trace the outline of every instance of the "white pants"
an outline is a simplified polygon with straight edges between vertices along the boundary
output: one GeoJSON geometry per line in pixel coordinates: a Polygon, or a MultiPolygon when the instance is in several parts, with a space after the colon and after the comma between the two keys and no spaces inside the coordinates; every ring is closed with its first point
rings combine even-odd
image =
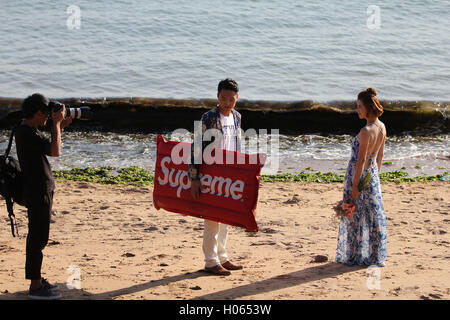
{"type": "Polygon", "coordinates": [[[208,268],[213,267],[219,264],[225,263],[228,259],[226,251],[226,243],[227,239],[228,231],[227,225],[220,223],[208,220],[204,220],[203,246],[203,250],[205,257],[205,267],[208,268]]]}

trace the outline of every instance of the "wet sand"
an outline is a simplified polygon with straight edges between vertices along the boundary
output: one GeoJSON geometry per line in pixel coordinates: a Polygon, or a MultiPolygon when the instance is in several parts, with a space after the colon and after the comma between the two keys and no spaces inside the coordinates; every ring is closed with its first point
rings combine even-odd
{"type": "MultiPolygon", "coordinates": [[[[244,265],[244,270],[234,272],[228,277],[211,276],[201,271],[204,265],[201,246],[204,220],[154,209],[152,201],[152,186],[141,188],[126,186],[93,184],[82,182],[57,182],[49,245],[44,251],[43,276],[60,285],[64,299],[336,299],[450,299],[450,182],[400,184],[386,183],[382,185],[388,228],[388,256],[385,267],[377,271],[361,267],[349,267],[334,263],[338,225],[331,220],[333,204],[340,200],[342,184],[286,183],[262,183],[257,212],[258,233],[250,233],[240,228],[230,227],[227,248],[232,262],[244,265]],[[66,271],[73,265],[80,267],[81,289],[68,289],[66,281],[76,273],[66,271]],[[380,287],[376,288],[373,276],[379,271],[380,287]],[[326,256],[321,262],[314,262],[317,255],[326,256]]],[[[28,281],[24,279],[25,245],[27,222],[25,208],[16,206],[20,237],[12,238],[5,206],[2,199],[0,215],[0,299],[27,299],[28,281]]]]}

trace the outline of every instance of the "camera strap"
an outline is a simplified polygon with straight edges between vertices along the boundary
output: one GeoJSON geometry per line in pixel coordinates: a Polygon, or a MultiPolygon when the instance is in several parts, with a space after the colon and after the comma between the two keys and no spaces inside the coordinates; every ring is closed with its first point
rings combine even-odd
{"type": "MultiPolygon", "coordinates": [[[[7,204],[8,217],[9,217],[11,228],[12,234],[14,238],[16,236],[14,231],[16,230],[16,234],[19,235],[18,230],[18,229],[15,217],[13,210],[13,203],[11,198],[6,197],[5,199],[7,204]]],[[[8,145],[4,155],[4,162],[2,166],[6,164],[7,164],[9,155],[11,150],[12,144],[14,138],[14,134],[16,130],[20,125],[22,122],[22,118],[13,128],[10,137],[8,145]]]]}

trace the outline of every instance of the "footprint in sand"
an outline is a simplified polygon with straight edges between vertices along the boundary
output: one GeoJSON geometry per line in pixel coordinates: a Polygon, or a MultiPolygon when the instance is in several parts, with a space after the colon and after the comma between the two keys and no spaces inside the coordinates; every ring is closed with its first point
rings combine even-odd
{"type": "Polygon", "coordinates": [[[302,200],[298,194],[295,194],[291,199],[283,202],[285,204],[298,204],[302,202],[302,200]]]}
{"type": "Polygon", "coordinates": [[[274,229],[270,228],[265,228],[260,231],[267,234],[273,234],[278,233],[278,231],[274,229]]]}
{"type": "Polygon", "coordinates": [[[15,251],[15,249],[6,245],[4,245],[0,244],[0,252],[11,252],[15,251]]]}
{"type": "Polygon", "coordinates": [[[276,242],[270,241],[259,241],[261,242],[251,243],[250,246],[257,246],[272,245],[276,245],[276,242]]]}

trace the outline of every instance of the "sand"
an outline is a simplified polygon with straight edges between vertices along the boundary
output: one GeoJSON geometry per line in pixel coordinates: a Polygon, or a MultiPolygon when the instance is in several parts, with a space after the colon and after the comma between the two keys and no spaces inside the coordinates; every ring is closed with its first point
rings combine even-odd
{"type": "MultiPolygon", "coordinates": [[[[212,276],[201,271],[204,266],[202,251],[203,220],[196,218],[154,209],[152,202],[152,186],[141,188],[126,186],[93,184],[82,182],[57,182],[49,244],[44,251],[43,276],[58,284],[64,299],[323,299],[450,299],[450,182],[398,184],[383,183],[382,187],[388,227],[388,256],[385,267],[377,270],[363,267],[350,267],[334,263],[337,232],[337,224],[332,222],[332,205],[340,199],[342,184],[280,183],[262,183],[257,212],[258,233],[251,233],[239,228],[231,227],[227,247],[232,262],[244,265],[244,269],[225,277],[212,276]],[[80,272],[80,289],[76,288],[78,282],[70,281],[71,289],[66,283],[77,275],[74,269],[80,272]],[[327,256],[327,261],[313,262],[318,255],[327,256]]],[[[28,282],[24,277],[25,245],[27,222],[25,208],[16,206],[20,237],[12,238],[5,206],[2,199],[0,213],[0,299],[27,299],[28,282]]]]}

